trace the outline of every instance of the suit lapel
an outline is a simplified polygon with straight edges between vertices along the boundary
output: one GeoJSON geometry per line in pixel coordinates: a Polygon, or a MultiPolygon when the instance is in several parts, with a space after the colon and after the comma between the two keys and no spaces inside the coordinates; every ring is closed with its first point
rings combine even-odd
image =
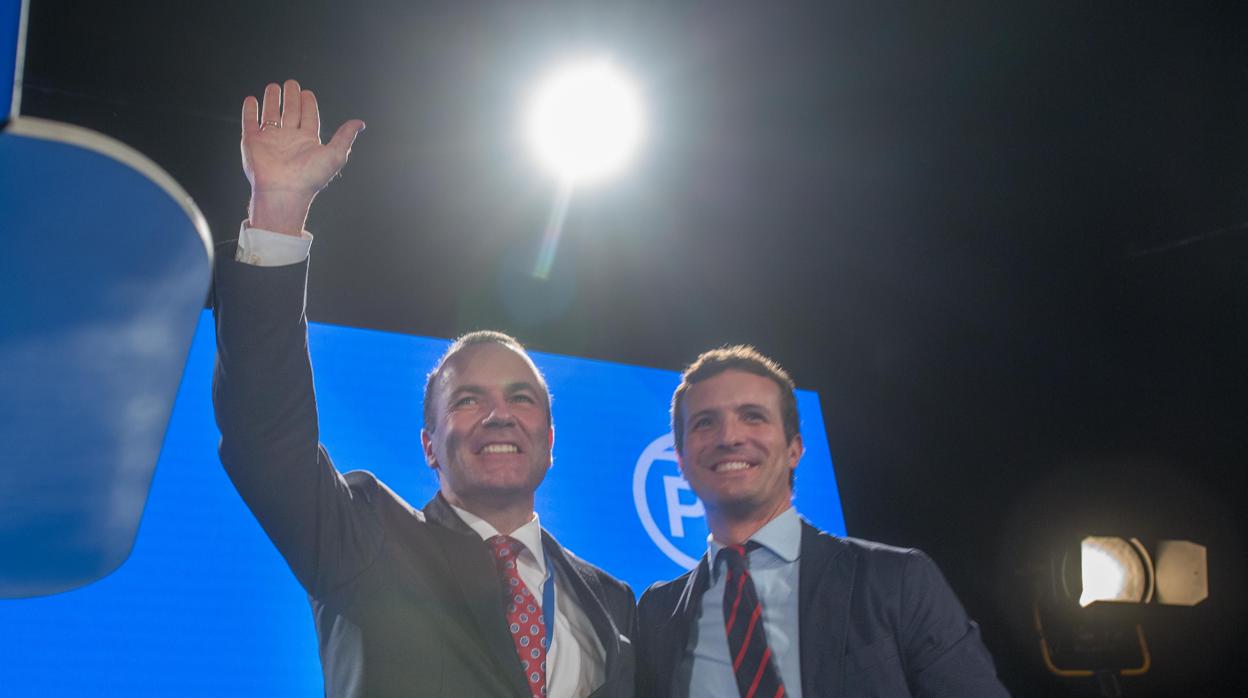
{"type": "Polygon", "coordinates": [[[458,535],[440,538],[452,575],[452,586],[459,590],[468,609],[479,630],[485,646],[516,695],[528,695],[529,689],[520,664],[511,635],[507,628],[502,601],[502,590],[494,563],[479,536],[461,520],[439,494],[425,506],[424,512],[428,521],[442,526],[458,535]]]}
{"type": "Polygon", "coordinates": [[[556,576],[556,593],[570,593],[589,620],[604,649],[605,655],[604,673],[605,679],[604,686],[614,686],[620,663],[620,630],[615,624],[604,604],[604,593],[599,581],[593,573],[569,557],[555,538],[543,528],[542,534],[547,563],[551,566],[556,576]]]}
{"type": "Polygon", "coordinates": [[[679,664],[684,658],[691,630],[697,622],[702,598],[710,585],[710,572],[708,558],[705,553],[696,567],[690,572],[670,617],[666,618],[658,636],[664,639],[661,644],[665,648],[658,659],[664,668],[656,673],[656,679],[662,695],[681,695],[684,691],[683,687],[679,689],[674,685],[679,664]]]}
{"type": "Polygon", "coordinates": [[[849,607],[852,596],[856,563],[854,556],[845,553],[846,545],[839,539],[822,533],[803,520],[801,543],[801,559],[799,575],[799,628],[800,658],[803,696],[840,696],[842,689],[841,681],[848,630],[849,607]]]}

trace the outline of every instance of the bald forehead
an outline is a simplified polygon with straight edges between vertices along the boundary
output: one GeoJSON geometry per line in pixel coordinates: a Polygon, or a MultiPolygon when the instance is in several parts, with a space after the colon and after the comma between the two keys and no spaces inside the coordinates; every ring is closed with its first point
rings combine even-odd
{"type": "Polygon", "coordinates": [[[462,375],[485,371],[498,372],[507,370],[525,372],[534,384],[542,383],[535,365],[528,355],[509,346],[494,342],[483,342],[463,347],[447,358],[443,365],[440,377],[444,379],[452,375],[462,375]]]}
{"type": "Polygon", "coordinates": [[[544,396],[548,412],[550,401],[548,388],[540,372],[527,354],[512,347],[497,342],[484,342],[463,347],[447,358],[434,379],[434,391],[441,395],[465,389],[483,390],[493,387],[500,387],[507,391],[527,386],[544,396]]]}

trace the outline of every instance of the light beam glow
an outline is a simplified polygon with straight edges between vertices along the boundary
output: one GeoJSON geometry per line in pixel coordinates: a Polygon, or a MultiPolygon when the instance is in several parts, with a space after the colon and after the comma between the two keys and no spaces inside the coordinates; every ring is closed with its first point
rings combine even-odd
{"type": "Polygon", "coordinates": [[[571,201],[572,186],[570,181],[565,180],[560,183],[543,235],[542,243],[533,273],[534,277],[544,281],[549,279],[558,243],[571,201]]]}

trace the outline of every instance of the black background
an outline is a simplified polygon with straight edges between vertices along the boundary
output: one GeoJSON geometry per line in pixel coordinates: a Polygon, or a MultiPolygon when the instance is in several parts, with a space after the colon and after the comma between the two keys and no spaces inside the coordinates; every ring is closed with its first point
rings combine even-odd
{"type": "Polygon", "coordinates": [[[351,116],[369,122],[343,175],[314,204],[311,320],[441,337],[487,326],[513,332],[534,349],[677,369],[706,348],[729,342],[755,343],[820,395],[851,534],[923,549],[937,559],[982,629],[1004,680],[1017,695],[1047,695],[1092,689],[1047,677],[1029,621],[1032,569],[1061,536],[1094,533],[1190,538],[1210,546],[1211,599],[1198,608],[1146,618],[1154,670],[1124,683],[1128,695],[1222,695],[1238,691],[1245,643],[1245,418],[1248,235],[1233,227],[1248,220],[1248,6],[1237,3],[676,3],[124,2],[31,1],[22,112],[91,127],[141,150],[172,174],[200,205],[217,240],[233,238],[244,215],[248,188],[238,166],[238,104],[269,82],[294,77],[319,93],[326,133],[351,116]],[[530,277],[555,187],[536,167],[518,133],[519,112],[534,79],[564,56],[604,52],[638,78],[648,103],[648,139],[630,170],[613,180],[576,192],[549,282],[530,277]]]}

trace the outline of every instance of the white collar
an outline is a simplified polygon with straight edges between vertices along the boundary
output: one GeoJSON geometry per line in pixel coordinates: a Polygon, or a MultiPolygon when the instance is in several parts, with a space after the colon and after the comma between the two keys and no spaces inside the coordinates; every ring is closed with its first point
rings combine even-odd
{"type": "MultiPolygon", "coordinates": [[[[540,519],[535,511],[530,520],[509,535],[519,541],[526,549],[519,554],[528,553],[533,556],[538,571],[544,578],[546,574],[546,567],[542,542],[540,519]]],[[[453,510],[483,541],[500,534],[496,528],[487,521],[469,511],[448,503],[453,510]]]]}

